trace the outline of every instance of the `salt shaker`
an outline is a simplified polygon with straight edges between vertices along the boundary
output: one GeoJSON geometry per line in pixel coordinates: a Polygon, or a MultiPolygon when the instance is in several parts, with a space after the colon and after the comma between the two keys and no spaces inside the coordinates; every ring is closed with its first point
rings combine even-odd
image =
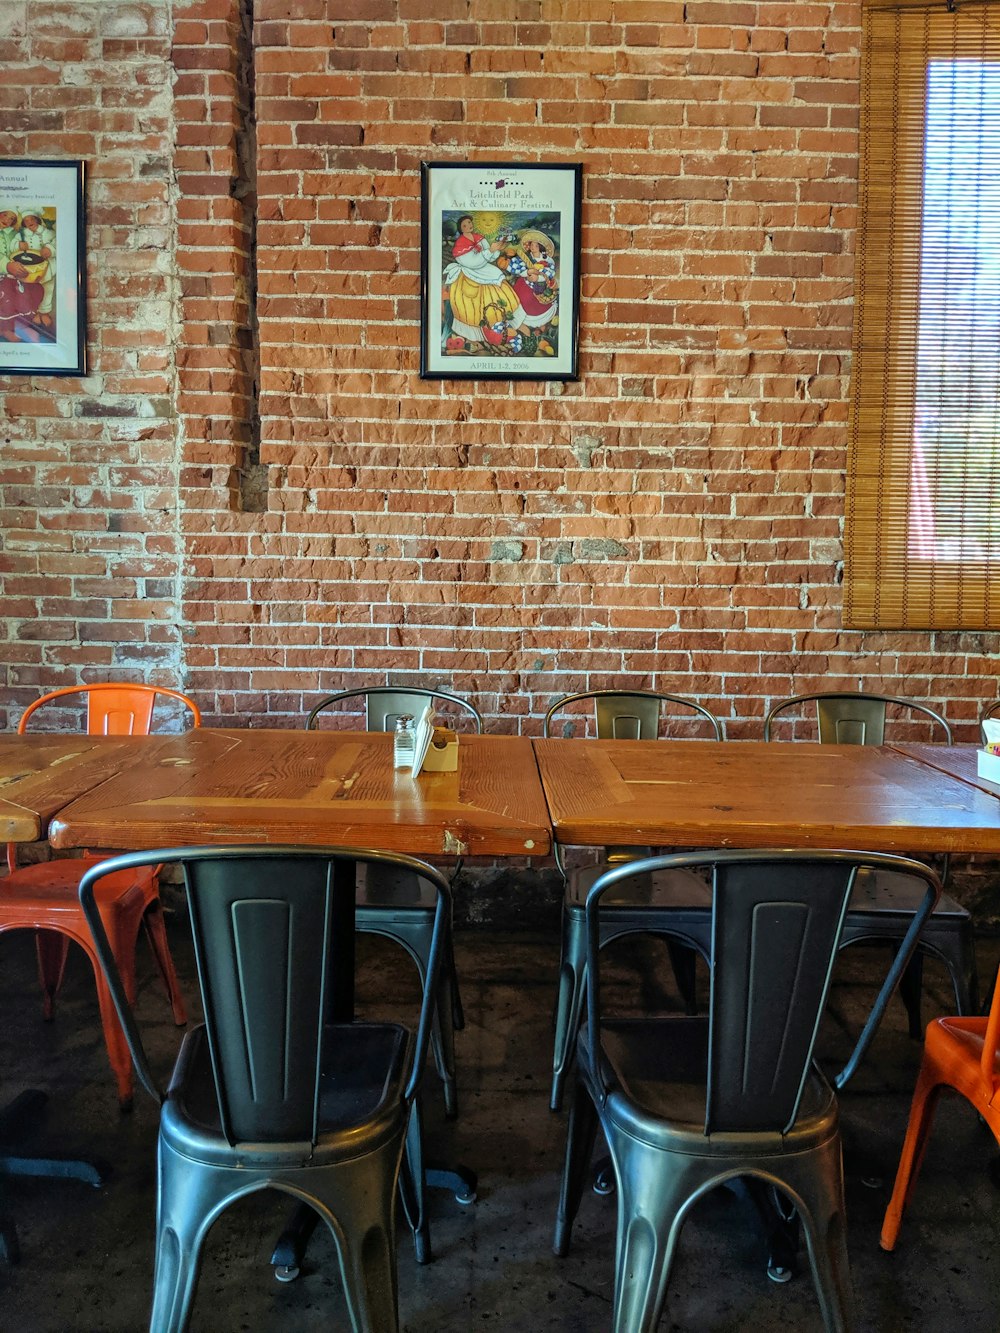
{"type": "Polygon", "coordinates": [[[394,769],[401,769],[412,768],[415,755],[415,744],[414,719],[412,715],[404,714],[397,717],[394,732],[394,769]]]}

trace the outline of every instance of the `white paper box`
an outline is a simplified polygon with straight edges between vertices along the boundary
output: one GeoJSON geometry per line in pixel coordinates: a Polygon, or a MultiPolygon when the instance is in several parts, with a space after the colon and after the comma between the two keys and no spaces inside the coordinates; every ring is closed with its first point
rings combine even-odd
{"type": "Polygon", "coordinates": [[[977,752],[977,759],[978,775],[996,783],[1000,783],[1000,755],[981,749],[977,752]]]}

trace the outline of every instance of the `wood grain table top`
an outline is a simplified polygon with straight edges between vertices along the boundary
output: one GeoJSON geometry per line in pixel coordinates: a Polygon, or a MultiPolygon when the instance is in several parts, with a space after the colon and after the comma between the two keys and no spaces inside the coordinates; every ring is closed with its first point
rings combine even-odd
{"type": "Polygon", "coordinates": [[[0,841],[27,842],[44,838],[53,815],[65,805],[129,766],[143,750],[148,738],[91,736],[27,732],[23,735],[0,733],[0,841]]]}
{"type": "Polygon", "coordinates": [[[268,842],[378,848],[425,856],[508,855],[545,856],[552,847],[547,810],[530,741],[519,737],[461,735],[457,773],[424,773],[418,777],[392,768],[393,737],[386,733],[203,729],[171,738],[169,747],[153,750],[116,777],[64,807],[49,827],[52,846],[136,849],[217,843],[268,842]]]}
{"type": "Polygon", "coordinates": [[[660,742],[545,739],[533,742],[557,841],[569,845],[613,845],[858,848],[897,852],[1000,852],[1000,800],[980,787],[904,752],[888,747],[838,746],[803,743],[664,741],[660,742]]]}
{"type": "Polygon", "coordinates": [[[1000,784],[980,776],[977,769],[979,746],[972,744],[960,744],[954,745],[902,743],[890,747],[900,753],[978,788],[996,798],[1000,798],[1000,784]]]}

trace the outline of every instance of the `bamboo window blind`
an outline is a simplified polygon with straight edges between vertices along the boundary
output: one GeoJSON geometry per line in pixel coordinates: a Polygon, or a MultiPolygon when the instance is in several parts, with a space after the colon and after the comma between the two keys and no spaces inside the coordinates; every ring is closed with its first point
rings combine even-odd
{"type": "Polygon", "coordinates": [[[941,0],[866,0],[861,95],[861,149],[851,432],[847,480],[844,623],[855,628],[1000,628],[1000,0],[959,1],[951,9],[941,0]]]}

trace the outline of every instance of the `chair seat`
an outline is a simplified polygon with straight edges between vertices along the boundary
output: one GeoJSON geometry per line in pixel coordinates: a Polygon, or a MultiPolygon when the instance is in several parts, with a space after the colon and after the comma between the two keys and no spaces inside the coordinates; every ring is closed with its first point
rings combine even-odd
{"type": "MultiPolygon", "coordinates": [[[[918,908],[923,895],[923,885],[912,877],[887,871],[873,871],[863,868],[859,871],[849,902],[849,915],[870,911],[882,914],[894,913],[902,917],[911,917],[918,908]]],[[[942,893],[931,917],[952,917],[962,920],[969,917],[968,910],[954,899],[942,893]]]]}
{"type": "Polygon", "coordinates": [[[259,1159],[275,1166],[321,1165],[371,1152],[399,1132],[404,1113],[403,1090],[408,1069],[412,1034],[401,1024],[354,1023],[329,1025],[321,1084],[317,1143],[290,1142],[284,1146],[269,1142],[230,1145],[222,1134],[214,1077],[205,1027],[201,1024],[185,1036],[161,1118],[161,1137],[176,1151],[207,1164],[223,1166],[255,1165],[259,1159]]]}
{"type": "MultiPolygon", "coordinates": [[[[0,882],[0,913],[15,911],[48,915],[54,912],[79,916],[81,912],[78,896],[79,882],[86,870],[97,863],[100,858],[87,857],[59,859],[20,866],[0,882]]],[[[123,871],[98,881],[95,898],[102,908],[131,899],[130,888],[135,894],[152,897],[155,876],[152,870],[146,868],[138,872],[123,871]]]]}
{"type": "MultiPolygon", "coordinates": [[[[947,1016],[935,1020],[928,1024],[926,1038],[928,1054],[940,1060],[950,1062],[960,1059],[972,1068],[974,1079],[978,1080],[979,1070],[986,1035],[988,1019],[984,1016],[961,1017],[957,1016],[947,1016]]],[[[1000,1080],[1000,1050],[994,1057],[994,1074],[1000,1080]]]]}
{"type": "MultiPolygon", "coordinates": [[[[621,889],[611,888],[602,899],[602,911],[613,910],[615,906],[658,906],[667,909],[681,909],[700,908],[711,914],[712,898],[710,886],[695,873],[684,869],[659,871],[632,878],[621,889]]],[[[565,901],[569,907],[584,908],[587,895],[594,882],[611,867],[605,862],[571,871],[567,877],[565,901]]]]}
{"type": "MultiPolygon", "coordinates": [[[[753,1136],[762,1138],[756,1149],[779,1153],[799,1151],[834,1134],[837,1128],[836,1099],[828,1082],[815,1066],[807,1078],[795,1124],[790,1132],[782,1135],[780,1127],[757,1131],[705,1133],[709,1036],[709,1021],[706,1016],[602,1020],[602,1081],[611,1088],[604,1112],[619,1129],[650,1146],[674,1152],[704,1153],[710,1144],[711,1153],[745,1155],[753,1136]]],[[[587,1025],[583,1025],[577,1056],[586,1061],[587,1025]]]]}

